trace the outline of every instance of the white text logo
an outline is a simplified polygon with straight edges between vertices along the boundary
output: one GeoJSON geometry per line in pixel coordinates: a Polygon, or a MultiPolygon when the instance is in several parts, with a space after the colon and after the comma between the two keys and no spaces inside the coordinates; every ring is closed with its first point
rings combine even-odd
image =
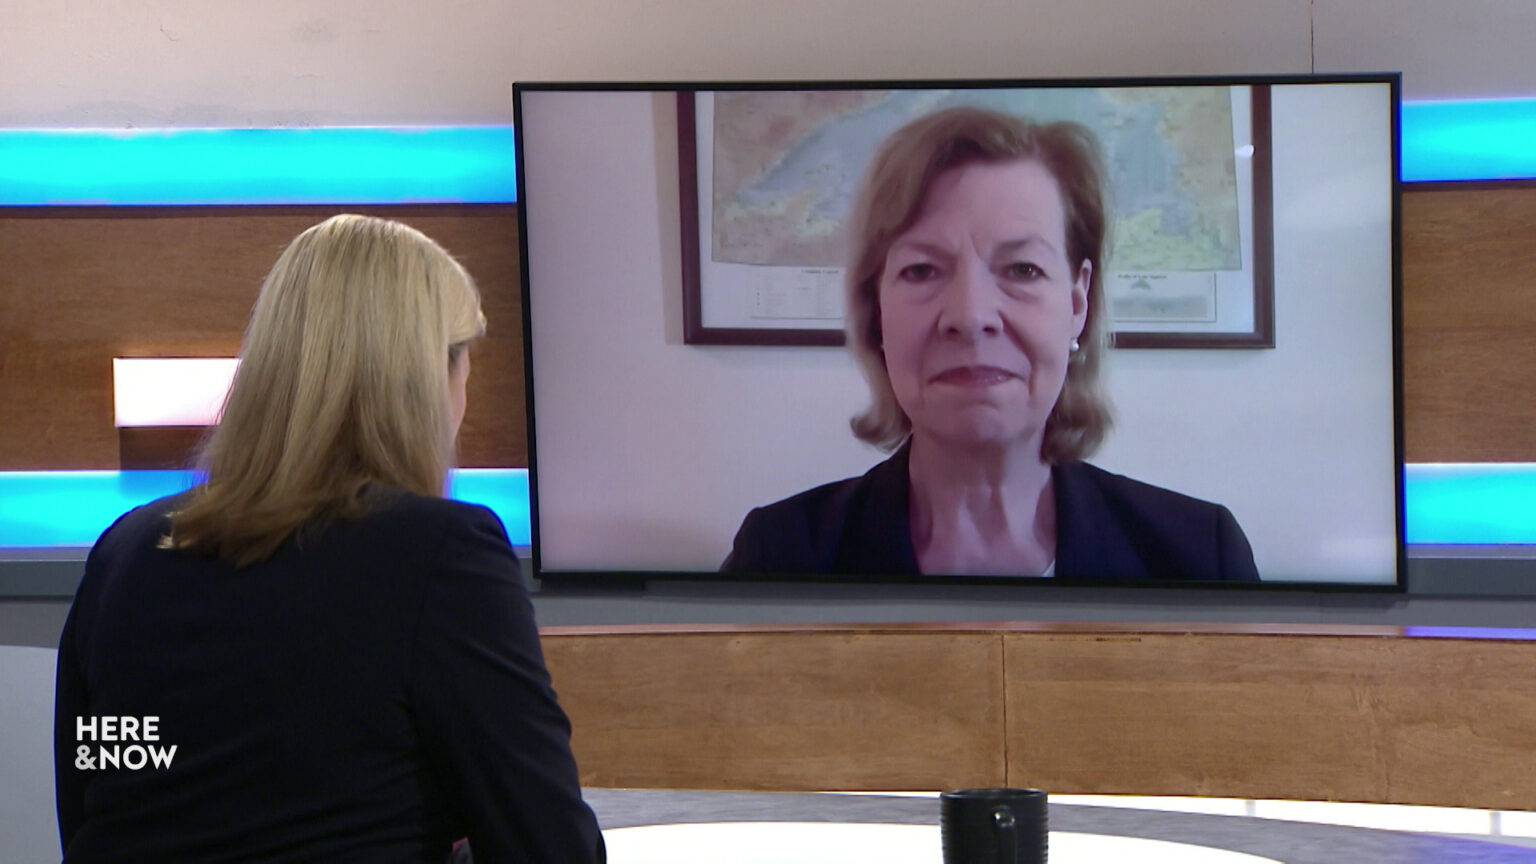
{"type": "Polygon", "coordinates": [[[105,716],[76,717],[76,734],[77,746],[74,766],[80,770],[103,770],[109,768],[122,768],[138,770],[148,767],[159,769],[170,768],[177,746],[159,746],[159,716],[105,716]]]}

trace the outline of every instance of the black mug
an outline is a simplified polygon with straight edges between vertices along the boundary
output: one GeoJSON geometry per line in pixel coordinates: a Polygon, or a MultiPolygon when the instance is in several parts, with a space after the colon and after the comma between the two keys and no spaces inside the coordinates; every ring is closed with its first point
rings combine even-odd
{"type": "Polygon", "coordinates": [[[1039,789],[991,788],[948,791],[941,794],[941,827],[944,864],[1046,864],[1048,853],[1047,794],[1039,789]]]}

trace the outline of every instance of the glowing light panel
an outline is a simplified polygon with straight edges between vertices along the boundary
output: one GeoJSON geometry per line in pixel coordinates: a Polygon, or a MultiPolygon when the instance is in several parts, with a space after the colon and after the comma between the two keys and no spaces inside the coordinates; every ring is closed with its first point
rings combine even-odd
{"type": "Polygon", "coordinates": [[[120,427],[210,426],[216,424],[239,363],[238,358],[113,358],[113,373],[115,426],[120,427]]]}
{"type": "MultiPolygon", "coordinates": [[[[184,491],[198,482],[193,471],[51,471],[47,472],[0,472],[0,548],[89,547],[122,513],[153,500],[184,491]]],[[[449,497],[489,507],[501,519],[514,546],[528,546],[531,542],[528,501],[528,474],[526,469],[479,469],[454,470],[450,478],[449,497]]]]}
{"type": "Polygon", "coordinates": [[[1491,545],[1536,544],[1536,463],[1449,463],[1445,464],[1410,464],[1405,467],[1405,531],[1408,542],[1422,544],[1486,544],[1491,545]]]}
{"type": "Polygon", "coordinates": [[[177,205],[495,203],[516,201],[514,142],[511,126],[453,127],[340,127],[281,129],[0,130],[0,205],[177,205]]]}
{"type": "MultiPolygon", "coordinates": [[[[195,481],[193,473],[183,471],[54,471],[46,472],[0,472],[0,547],[88,546],[123,512],[159,497],[188,489],[195,481]]],[[[1536,463],[1524,464],[1409,464],[1405,471],[1406,537],[1409,544],[1458,545],[1536,545],[1536,463]]],[[[500,516],[514,545],[531,546],[528,470],[476,468],[455,470],[450,477],[450,498],[486,505],[500,516]]]]}
{"type": "MultiPolygon", "coordinates": [[[[280,129],[0,130],[0,206],[93,205],[212,205],[273,204],[508,203],[516,201],[514,142],[511,126],[463,126],[455,127],[332,127],[280,129]]],[[[1404,102],[1401,113],[1402,177],[1407,182],[1536,178],[1536,99],[1404,102]]]]}
{"type": "Polygon", "coordinates": [[[1536,175],[1536,99],[1404,102],[1401,114],[1401,138],[1402,144],[1401,179],[1406,182],[1529,179],[1536,175]]]}

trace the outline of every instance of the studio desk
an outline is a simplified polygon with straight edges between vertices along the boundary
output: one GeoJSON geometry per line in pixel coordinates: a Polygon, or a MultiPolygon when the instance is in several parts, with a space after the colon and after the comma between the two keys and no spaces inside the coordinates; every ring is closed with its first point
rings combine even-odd
{"type": "Polygon", "coordinates": [[[996,785],[1037,786],[1051,792],[1331,800],[1536,810],[1536,631],[1268,625],[1012,623],[991,624],[727,625],[552,627],[542,630],[547,661],[562,703],[571,717],[583,786],[764,790],[923,790],[996,785]]]}

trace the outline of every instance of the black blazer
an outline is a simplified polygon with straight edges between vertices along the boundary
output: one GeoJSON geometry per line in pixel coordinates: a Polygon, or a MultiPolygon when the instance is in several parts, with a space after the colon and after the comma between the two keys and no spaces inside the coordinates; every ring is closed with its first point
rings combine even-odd
{"type": "Polygon", "coordinates": [[[580,796],[567,719],[557,703],[543,660],[532,609],[501,522],[486,508],[393,491],[365,518],[337,521],[302,542],[288,541],[267,561],[242,569],[188,553],[157,549],[173,502],[165,499],[132,511],[106,532],[91,552],[60,643],[56,700],[56,790],[64,861],[445,862],[454,839],[468,836],[477,862],[594,862],[605,857],[598,825],[580,796]],[[159,717],[159,746],[176,748],[167,768],[103,769],[96,755],[100,742],[77,740],[77,716],[159,717]],[[97,766],[85,769],[80,747],[97,766]]]}
{"type": "MultiPolygon", "coordinates": [[[[1224,507],[1104,471],[1084,462],[1052,466],[1057,523],[1056,579],[1086,581],[1191,580],[1255,581],[1259,579],[1248,540],[1230,512],[1224,507]]],[[[859,477],[826,484],[750,512],[741,525],[721,572],[750,573],[859,575],[918,575],[919,569],[910,531],[908,446],[859,477]]]]}

